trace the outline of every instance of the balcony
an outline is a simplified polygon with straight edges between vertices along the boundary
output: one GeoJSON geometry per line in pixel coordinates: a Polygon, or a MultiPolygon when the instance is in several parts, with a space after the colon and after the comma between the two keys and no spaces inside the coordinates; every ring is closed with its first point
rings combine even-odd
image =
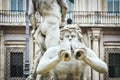
{"type": "Polygon", "coordinates": [[[87,24],[85,25],[90,24],[88,25],[92,24],[91,25],[95,24],[104,25],[120,25],[120,12],[115,12],[101,11],[72,11],[67,13],[69,14],[67,15],[69,19],[70,17],[73,21],[73,23],[82,24],[87,24]]]}
{"type": "MultiPolygon", "coordinates": [[[[95,24],[100,25],[115,26],[119,26],[120,24],[120,12],[116,12],[100,11],[69,11],[68,13],[67,11],[66,21],[68,18],[72,19],[73,23],[76,23],[80,25],[85,25],[83,26],[87,25],[89,26],[93,25],[94,26],[95,24]]],[[[26,19],[25,20],[26,15],[26,11],[25,10],[23,11],[18,11],[4,10],[0,10],[0,25],[25,25],[26,19]]],[[[41,22],[41,18],[38,14],[38,13],[36,14],[37,22],[41,22]]]]}
{"type": "Polygon", "coordinates": [[[23,11],[18,10],[20,11],[11,10],[13,11],[9,10],[0,10],[0,25],[20,25],[18,24],[23,25],[25,25],[25,16],[26,14],[25,15],[26,12],[22,10],[23,11]]]}

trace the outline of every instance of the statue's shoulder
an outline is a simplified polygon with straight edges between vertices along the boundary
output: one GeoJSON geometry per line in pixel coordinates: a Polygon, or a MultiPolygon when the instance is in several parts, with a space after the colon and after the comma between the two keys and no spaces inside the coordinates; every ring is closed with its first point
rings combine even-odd
{"type": "Polygon", "coordinates": [[[49,57],[50,58],[56,56],[59,50],[59,47],[57,46],[53,47],[51,47],[46,50],[43,56],[44,57],[49,57]]]}

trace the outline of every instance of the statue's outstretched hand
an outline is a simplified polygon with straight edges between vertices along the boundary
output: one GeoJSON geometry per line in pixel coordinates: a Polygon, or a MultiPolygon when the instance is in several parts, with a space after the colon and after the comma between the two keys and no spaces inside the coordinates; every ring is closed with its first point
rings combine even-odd
{"type": "Polygon", "coordinates": [[[60,52],[59,50],[58,57],[63,61],[69,61],[71,58],[70,51],[62,50],[60,52]]]}
{"type": "Polygon", "coordinates": [[[69,61],[71,57],[70,47],[70,43],[68,42],[64,42],[66,43],[62,43],[60,46],[60,49],[58,53],[58,57],[62,60],[65,61],[69,61]]]}

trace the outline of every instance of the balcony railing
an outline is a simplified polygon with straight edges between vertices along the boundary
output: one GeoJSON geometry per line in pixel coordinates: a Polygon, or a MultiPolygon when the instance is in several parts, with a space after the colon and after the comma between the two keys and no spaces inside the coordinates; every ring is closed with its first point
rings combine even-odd
{"type": "MultiPolygon", "coordinates": [[[[120,12],[116,12],[100,11],[70,11],[67,13],[66,20],[69,18],[72,19],[73,23],[82,24],[120,24],[120,12]]],[[[0,10],[0,24],[8,24],[6,23],[10,24],[17,23],[19,24],[27,22],[25,20],[26,12],[25,10],[21,11],[17,11],[5,10],[0,10]]],[[[41,22],[41,17],[38,17],[38,14],[37,16],[37,22],[41,22]]]]}
{"type": "Polygon", "coordinates": [[[73,23],[86,24],[120,24],[120,12],[115,12],[101,11],[72,11],[68,12],[68,13],[67,17],[72,19],[73,21],[73,23]]]}
{"type": "Polygon", "coordinates": [[[17,11],[19,10],[0,10],[0,23],[25,23],[25,17],[26,13],[25,15],[26,12],[23,10],[19,11],[21,10],[17,11]]]}

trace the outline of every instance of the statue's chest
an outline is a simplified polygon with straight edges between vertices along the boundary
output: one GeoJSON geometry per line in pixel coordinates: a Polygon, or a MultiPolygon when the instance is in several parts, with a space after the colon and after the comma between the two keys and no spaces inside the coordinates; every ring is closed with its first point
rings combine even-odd
{"type": "Polygon", "coordinates": [[[57,66],[56,64],[55,70],[58,72],[65,73],[67,73],[65,74],[70,73],[83,72],[85,67],[85,63],[83,61],[79,61],[75,59],[73,59],[68,62],[62,62],[64,61],[60,62],[57,66]]]}

